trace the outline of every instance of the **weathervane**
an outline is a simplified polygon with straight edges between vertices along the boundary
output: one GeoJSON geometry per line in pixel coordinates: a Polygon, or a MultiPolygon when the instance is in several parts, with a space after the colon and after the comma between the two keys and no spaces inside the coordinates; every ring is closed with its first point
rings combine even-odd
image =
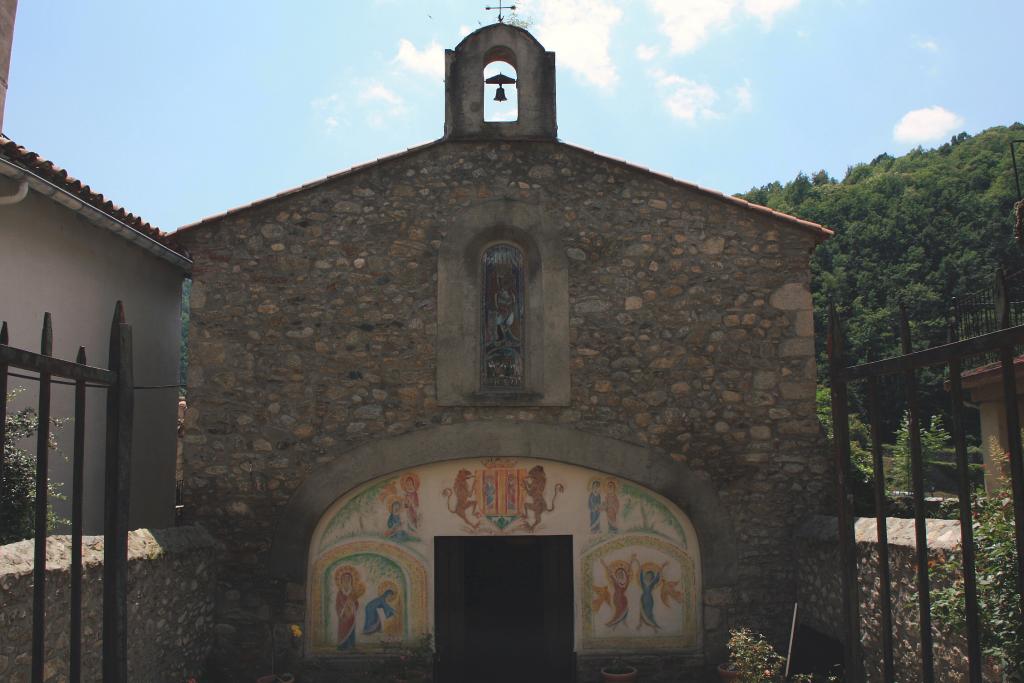
{"type": "Polygon", "coordinates": [[[497,10],[498,12],[497,19],[499,23],[503,23],[504,18],[502,12],[507,9],[514,11],[516,10],[516,5],[504,6],[502,1],[500,0],[497,7],[488,6],[484,9],[488,11],[497,10]]]}

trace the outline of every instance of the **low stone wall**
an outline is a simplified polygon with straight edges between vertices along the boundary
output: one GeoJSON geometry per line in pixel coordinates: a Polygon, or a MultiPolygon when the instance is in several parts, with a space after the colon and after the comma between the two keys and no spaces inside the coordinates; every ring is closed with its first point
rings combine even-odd
{"type": "MultiPolygon", "coordinates": [[[[808,520],[797,532],[798,592],[801,623],[840,641],[845,639],[843,623],[837,520],[833,517],[816,516],[808,520]]],[[[915,534],[913,519],[888,518],[887,530],[889,543],[893,614],[895,677],[897,681],[920,680],[920,644],[916,586],[915,534]]],[[[855,525],[860,595],[861,636],[867,680],[881,681],[882,658],[880,588],[876,526],[874,518],[859,518],[855,525]]],[[[966,640],[933,620],[934,656],[936,680],[953,683],[967,680],[966,640]]],[[[960,526],[958,521],[929,519],[927,525],[929,556],[933,562],[959,551],[960,526]]],[[[990,670],[984,680],[999,680],[990,670]]]]}
{"type": "MultiPolygon", "coordinates": [[[[151,683],[183,683],[189,676],[201,676],[212,640],[215,554],[216,546],[211,536],[201,527],[182,527],[162,530],[137,530],[129,533],[129,680],[151,683]]],[[[33,581],[33,541],[24,541],[0,547],[0,681],[26,681],[30,679],[33,581]]],[[[44,679],[48,682],[65,682],[68,676],[70,613],[70,536],[53,536],[47,539],[46,648],[44,679]]],[[[101,681],[103,537],[95,536],[83,540],[82,680],[101,681]]]]}

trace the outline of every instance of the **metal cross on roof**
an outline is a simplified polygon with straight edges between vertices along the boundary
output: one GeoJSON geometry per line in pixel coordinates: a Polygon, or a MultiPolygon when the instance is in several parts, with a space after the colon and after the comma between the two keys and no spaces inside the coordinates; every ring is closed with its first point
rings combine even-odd
{"type": "Polygon", "coordinates": [[[499,0],[499,3],[497,7],[487,6],[484,10],[490,11],[497,10],[498,14],[497,19],[499,23],[503,23],[504,18],[502,13],[505,9],[515,11],[517,6],[513,5],[505,6],[501,0],[499,0]]]}

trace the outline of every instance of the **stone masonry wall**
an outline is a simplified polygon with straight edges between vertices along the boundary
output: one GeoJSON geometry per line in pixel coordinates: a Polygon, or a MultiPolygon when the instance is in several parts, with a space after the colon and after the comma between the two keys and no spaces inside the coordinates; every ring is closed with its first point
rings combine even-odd
{"type": "MultiPolygon", "coordinates": [[[[202,528],[184,527],[162,530],[137,530],[129,533],[128,627],[129,633],[129,680],[151,683],[181,683],[191,676],[201,677],[212,641],[215,557],[215,542],[202,528]]],[[[30,680],[33,584],[33,540],[0,546],[0,680],[23,681],[30,680]]],[[[70,610],[70,536],[52,536],[47,539],[46,642],[44,680],[50,683],[68,681],[70,610]]],[[[102,678],[102,605],[103,537],[85,537],[83,544],[82,680],[99,682],[102,678]]]]}
{"type": "MultiPolygon", "coordinates": [[[[834,517],[817,516],[807,521],[799,530],[797,537],[798,569],[798,596],[801,622],[839,641],[844,641],[837,521],[834,517]]],[[[893,614],[895,674],[898,681],[920,680],[920,650],[919,621],[916,592],[916,545],[913,519],[888,518],[887,530],[889,543],[893,614]]],[[[875,518],[859,518],[855,525],[860,596],[861,635],[865,670],[869,681],[882,681],[881,614],[879,600],[878,549],[875,518]]],[[[959,683],[967,680],[966,640],[933,620],[934,666],[937,681],[959,683]]],[[[934,562],[959,551],[960,525],[956,520],[928,519],[927,526],[929,556],[934,562]]],[[[999,681],[998,674],[986,669],[984,680],[999,681]]]]}
{"type": "Polygon", "coordinates": [[[202,522],[226,548],[218,605],[216,657],[219,675],[235,681],[267,667],[271,626],[284,634],[288,623],[303,623],[304,587],[269,577],[266,568],[271,537],[281,511],[299,484],[359,445],[441,425],[479,421],[557,425],[641,445],[704,476],[729,511],[740,555],[728,581],[705,572],[705,644],[711,660],[723,656],[728,627],[749,626],[783,639],[796,590],[791,531],[808,513],[820,511],[829,493],[829,464],[814,411],[815,371],[808,260],[816,238],[809,230],[654,174],[556,142],[436,143],[212,220],[176,234],[194,256],[185,463],[187,515],[202,522]],[[556,230],[569,264],[571,403],[568,407],[440,407],[435,392],[437,259],[457,213],[497,198],[533,204],[556,230]]]}

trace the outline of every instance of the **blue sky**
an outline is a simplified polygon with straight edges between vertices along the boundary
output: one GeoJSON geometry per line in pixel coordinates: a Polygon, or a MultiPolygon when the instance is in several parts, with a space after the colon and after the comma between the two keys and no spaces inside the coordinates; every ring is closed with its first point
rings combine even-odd
{"type": "MultiPolygon", "coordinates": [[[[485,0],[256,1],[215,0],[166,2],[21,0],[18,10],[4,132],[165,231],[360,163],[440,137],[443,125],[443,48],[456,46],[464,33],[494,20],[485,0]]],[[[524,0],[518,14],[531,20],[530,30],[557,56],[559,136],[564,140],[728,193],[822,168],[841,178],[849,164],[942,142],[963,129],[971,133],[1024,119],[1024,93],[1018,86],[1024,2],[1010,0],[524,0]]]]}

